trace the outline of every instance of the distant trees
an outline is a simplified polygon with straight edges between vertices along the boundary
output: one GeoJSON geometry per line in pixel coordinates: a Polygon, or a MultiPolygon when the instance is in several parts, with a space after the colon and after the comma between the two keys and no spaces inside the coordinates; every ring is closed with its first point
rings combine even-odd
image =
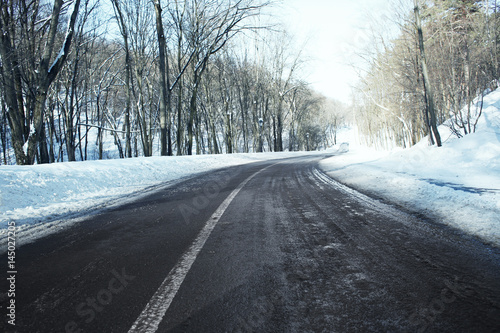
{"type": "Polygon", "coordinates": [[[141,0],[135,1],[113,0],[76,0],[32,1],[17,0],[1,3],[0,74],[0,135],[3,164],[13,163],[11,151],[17,164],[26,164],[141,156],[295,150],[317,147],[334,142],[330,137],[338,119],[331,125],[316,118],[333,110],[324,107],[325,99],[312,91],[298,76],[301,61],[300,52],[290,49],[290,38],[285,32],[279,35],[259,23],[258,17],[270,2],[263,0],[141,0]]]}
{"type": "Polygon", "coordinates": [[[455,0],[435,1],[413,0],[413,11],[400,12],[400,34],[392,40],[378,40],[378,51],[370,62],[369,68],[362,78],[362,82],[358,87],[357,98],[358,110],[356,118],[367,143],[375,145],[386,146],[396,145],[406,147],[413,145],[428,134],[432,144],[440,145],[440,138],[436,127],[451,117],[451,121],[447,123],[458,137],[474,132],[481,109],[474,109],[473,98],[480,96],[488,88],[494,87],[498,78],[498,49],[499,45],[497,5],[495,1],[459,1],[455,0]]]}

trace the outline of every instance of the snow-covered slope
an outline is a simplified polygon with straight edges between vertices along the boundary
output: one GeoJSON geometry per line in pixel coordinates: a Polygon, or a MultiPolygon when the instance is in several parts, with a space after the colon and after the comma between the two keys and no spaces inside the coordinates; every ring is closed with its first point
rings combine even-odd
{"type": "Polygon", "coordinates": [[[450,135],[447,127],[439,127],[444,141],[442,148],[428,146],[426,139],[410,149],[387,152],[378,152],[364,147],[352,145],[349,153],[323,161],[320,166],[330,175],[346,184],[372,193],[415,210],[423,212],[439,221],[478,236],[488,242],[500,245],[500,88],[484,97],[483,116],[479,119],[477,132],[459,139],[450,135]]]}

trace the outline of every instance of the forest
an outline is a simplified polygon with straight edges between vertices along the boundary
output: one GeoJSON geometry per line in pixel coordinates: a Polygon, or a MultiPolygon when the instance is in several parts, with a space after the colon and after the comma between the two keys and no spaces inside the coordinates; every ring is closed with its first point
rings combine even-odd
{"type": "Polygon", "coordinates": [[[325,148],[337,143],[337,131],[345,125],[357,127],[362,143],[379,148],[410,147],[428,135],[430,144],[441,145],[442,139],[436,127],[444,123],[458,137],[473,133],[482,110],[473,106],[473,101],[498,86],[499,68],[498,50],[499,36],[497,3],[490,0],[395,0],[391,20],[398,26],[397,33],[386,34],[375,28],[370,32],[370,44],[367,49],[355,51],[364,64],[359,69],[359,83],[354,87],[350,106],[326,97],[315,91],[307,81],[302,69],[305,60],[295,40],[271,14],[287,2],[260,0],[2,0],[0,19],[0,104],[0,164],[26,165],[70,161],[157,156],[310,150],[325,148]]]}
{"type": "Polygon", "coordinates": [[[499,15],[496,1],[452,0],[428,1],[399,1],[394,7],[393,19],[398,27],[396,34],[384,34],[381,29],[373,29],[370,35],[372,42],[369,49],[358,53],[365,60],[366,68],[360,72],[360,80],[353,97],[356,122],[366,144],[384,149],[395,147],[411,147],[428,135],[430,145],[441,146],[442,139],[436,127],[442,124],[448,127],[453,136],[461,137],[474,132],[482,111],[482,96],[498,87],[499,69],[499,15]],[[476,98],[480,103],[473,103],[476,98]]]}
{"type": "Polygon", "coordinates": [[[336,111],[341,105],[318,94],[300,77],[301,52],[293,47],[293,38],[265,12],[275,3],[258,0],[135,0],[66,0],[44,1],[3,1],[0,24],[2,34],[0,49],[1,101],[2,107],[0,122],[2,152],[1,163],[23,165],[96,159],[247,152],[311,150],[334,144],[336,130],[342,121],[336,111]]]}

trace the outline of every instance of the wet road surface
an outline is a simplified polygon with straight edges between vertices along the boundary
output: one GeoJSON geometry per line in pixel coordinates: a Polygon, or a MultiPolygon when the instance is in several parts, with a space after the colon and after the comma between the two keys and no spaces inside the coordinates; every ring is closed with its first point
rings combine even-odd
{"type": "MultiPolygon", "coordinates": [[[[500,332],[500,251],[457,231],[366,196],[331,179],[318,169],[319,155],[252,164],[201,175],[161,189],[133,203],[105,211],[62,231],[17,249],[16,326],[6,324],[6,278],[2,279],[2,332],[369,332],[500,332]]],[[[2,262],[7,263],[6,255],[2,253],[2,262]]]]}

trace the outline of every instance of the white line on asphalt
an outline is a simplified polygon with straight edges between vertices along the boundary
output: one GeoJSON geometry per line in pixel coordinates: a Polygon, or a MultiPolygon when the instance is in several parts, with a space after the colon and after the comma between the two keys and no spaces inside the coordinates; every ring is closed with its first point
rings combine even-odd
{"type": "Polygon", "coordinates": [[[234,190],[230,194],[222,203],[212,215],[189,248],[169,273],[142,312],[127,333],[152,333],[156,332],[163,318],[196,258],[218,222],[225,211],[235,197],[246,184],[259,173],[276,164],[274,164],[255,173],[246,179],[234,190]]]}

